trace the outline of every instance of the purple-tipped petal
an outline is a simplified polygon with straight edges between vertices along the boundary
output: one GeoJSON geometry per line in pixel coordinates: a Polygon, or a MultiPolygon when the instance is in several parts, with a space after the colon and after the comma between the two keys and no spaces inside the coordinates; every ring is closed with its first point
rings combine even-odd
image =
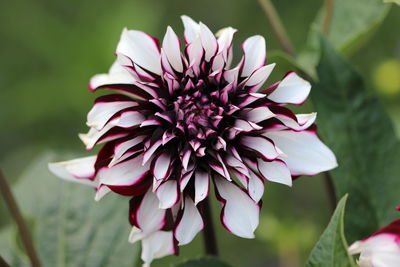
{"type": "Polygon", "coordinates": [[[293,175],[314,175],[324,171],[330,170],[338,166],[335,156],[331,150],[324,144],[321,141],[318,137],[315,132],[309,131],[296,132],[289,130],[285,130],[283,131],[270,132],[263,134],[267,137],[274,141],[277,147],[281,149],[286,156],[282,158],[285,162],[293,175]]]}
{"type": "Polygon", "coordinates": [[[292,186],[292,179],[291,174],[288,168],[284,162],[279,160],[271,161],[273,162],[264,161],[259,159],[258,162],[258,169],[261,175],[267,180],[273,182],[284,184],[290,186],[292,186]]]}
{"type": "Polygon", "coordinates": [[[295,72],[291,72],[279,83],[277,87],[273,92],[268,95],[268,99],[269,99],[277,103],[301,104],[305,101],[309,94],[311,89],[311,84],[307,81],[298,76],[295,72]]]}
{"type": "Polygon", "coordinates": [[[154,39],[145,33],[140,31],[124,29],[121,35],[121,38],[116,51],[117,52],[129,57],[133,62],[142,67],[160,76],[162,72],[161,70],[160,53],[158,45],[154,39]]]}
{"type": "Polygon", "coordinates": [[[215,182],[218,193],[225,203],[221,215],[221,219],[225,228],[235,235],[245,238],[254,238],[254,232],[258,225],[259,221],[259,214],[260,210],[258,205],[242,190],[237,186],[230,182],[216,176],[215,182]]]}
{"type": "Polygon", "coordinates": [[[241,74],[241,77],[246,77],[250,76],[253,72],[259,68],[264,65],[266,58],[266,50],[265,39],[261,36],[257,35],[249,38],[242,45],[244,53],[244,63],[241,74]]]}
{"type": "Polygon", "coordinates": [[[157,188],[156,193],[160,203],[159,204],[159,208],[162,209],[166,209],[170,208],[176,204],[179,200],[179,194],[177,184],[178,183],[174,180],[170,180],[163,183],[157,188]]]}
{"type": "Polygon", "coordinates": [[[195,205],[196,205],[207,197],[209,192],[210,178],[209,174],[206,171],[198,170],[195,173],[195,205]]]}
{"type": "Polygon", "coordinates": [[[175,229],[174,234],[175,238],[179,241],[179,245],[184,245],[190,243],[199,231],[203,230],[204,224],[202,218],[197,208],[190,197],[186,197],[185,200],[184,209],[182,217],[175,229]]]}
{"type": "Polygon", "coordinates": [[[274,144],[268,139],[262,136],[243,136],[241,139],[241,144],[259,153],[264,159],[269,160],[273,160],[280,156],[279,152],[276,149],[274,144]]]}
{"type": "Polygon", "coordinates": [[[167,29],[166,33],[164,37],[162,45],[163,49],[164,50],[169,62],[174,69],[179,72],[183,72],[183,66],[181,57],[180,44],[179,40],[177,36],[171,27],[168,26],[167,29]]]}

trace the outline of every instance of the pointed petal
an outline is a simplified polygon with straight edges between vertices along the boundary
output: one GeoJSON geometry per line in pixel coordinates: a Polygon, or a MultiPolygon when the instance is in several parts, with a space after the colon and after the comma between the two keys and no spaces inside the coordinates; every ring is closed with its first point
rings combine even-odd
{"type": "Polygon", "coordinates": [[[186,197],[184,207],[184,211],[181,219],[175,229],[174,234],[180,245],[184,245],[189,243],[193,240],[197,233],[203,229],[204,225],[202,218],[197,208],[190,197],[186,197]]]}
{"type": "Polygon", "coordinates": [[[200,28],[199,24],[189,17],[185,15],[184,14],[181,18],[184,25],[184,34],[186,43],[188,43],[188,44],[192,42],[196,39],[199,34],[200,28]]]}
{"type": "Polygon", "coordinates": [[[175,254],[175,249],[172,231],[159,231],[154,233],[146,238],[142,240],[142,246],[141,259],[145,262],[145,266],[149,266],[153,259],[161,258],[168,255],[175,254]]]}
{"type": "Polygon", "coordinates": [[[277,103],[301,104],[306,100],[310,92],[311,88],[311,84],[307,81],[298,76],[295,72],[291,72],[280,82],[275,90],[266,97],[271,100],[277,103]]]}
{"type": "Polygon", "coordinates": [[[163,49],[164,50],[169,62],[174,69],[179,72],[183,72],[183,66],[181,57],[181,53],[179,39],[171,27],[168,26],[166,33],[164,37],[162,45],[163,49]]]}
{"type": "Polygon", "coordinates": [[[97,182],[90,180],[90,178],[93,178],[95,174],[94,166],[97,156],[89,156],[91,157],[80,158],[68,161],[52,163],[49,163],[48,166],[49,170],[57,176],[63,179],[81,183],[89,185],[96,186],[97,182]]]}
{"type": "Polygon", "coordinates": [[[266,49],[265,40],[261,35],[257,35],[249,38],[244,42],[242,46],[244,51],[244,63],[243,68],[241,73],[241,77],[247,77],[251,75],[254,71],[264,65],[266,57],[266,49]]]}
{"type": "Polygon", "coordinates": [[[250,108],[246,108],[241,111],[241,116],[242,114],[243,118],[249,121],[256,123],[266,120],[270,118],[275,117],[275,115],[268,107],[264,106],[265,107],[250,108]]]}
{"type": "Polygon", "coordinates": [[[160,185],[156,191],[156,194],[160,202],[159,204],[159,208],[161,209],[165,209],[170,208],[176,204],[178,202],[179,198],[177,184],[176,180],[169,180],[160,185]]]}
{"type": "Polygon", "coordinates": [[[148,70],[156,74],[161,75],[161,64],[159,47],[154,39],[145,33],[140,31],[124,29],[121,35],[121,38],[116,51],[117,52],[129,57],[132,61],[143,68],[148,70]]]}
{"type": "Polygon", "coordinates": [[[263,195],[264,191],[264,181],[258,176],[254,173],[255,172],[250,171],[250,174],[248,186],[248,192],[250,196],[255,202],[259,202],[261,199],[263,195]]]}
{"type": "Polygon", "coordinates": [[[132,159],[118,164],[111,167],[107,167],[103,168],[98,171],[98,175],[100,183],[108,185],[121,186],[133,185],[138,183],[143,180],[145,176],[149,173],[149,164],[142,165],[142,154],[132,159]]]}
{"type": "Polygon", "coordinates": [[[293,175],[314,175],[337,167],[337,163],[336,158],[332,151],[323,143],[321,141],[315,133],[311,131],[307,131],[297,132],[289,130],[283,130],[285,131],[269,132],[263,135],[274,141],[277,147],[278,147],[288,156],[283,159],[293,175]]]}
{"type": "Polygon", "coordinates": [[[196,170],[195,175],[195,205],[196,205],[207,197],[209,192],[210,178],[208,173],[204,171],[198,170],[196,170]]]}
{"type": "Polygon", "coordinates": [[[259,214],[260,210],[258,205],[243,191],[239,187],[234,184],[219,177],[216,177],[215,182],[218,193],[225,201],[221,216],[222,222],[225,228],[237,236],[245,238],[254,238],[254,232],[258,225],[259,221],[259,214]]]}
{"type": "Polygon", "coordinates": [[[164,179],[168,176],[171,162],[171,157],[169,153],[162,153],[155,159],[153,169],[152,171],[155,179],[160,180],[160,179],[164,179]]]}
{"type": "Polygon", "coordinates": [[[284,184],[290,186],[292,186],[292,179],[291,174],[288,168],[284,162],[277,160],[270,162],[264,161],[259,159],[258,162],[258,169],[261,175],[267,180],[273,182],[284,184]]]}
{"type": "Polygon", "coordinates": [[[205,60],[208,62],[216,53],[218,49],[217,41],[214,35],[206,25],[200,22],[199,27],[200,31],[199,32],[203,48],[204,48],[205,54],[205,60]]]}
{"type": "Polygon", "coordinates": [[[126,108],[130,107],[137,106],[137,103],[130,101],[114,101],[112,102],[99,102],[95,103],[91,110],[89,112],[87,116],[87,125],[96,129],[99,130],[104,127],[108,120],[118,112],[126,108]]]}
{"type": "Polygon", "coordinates": [[[262,157],[267,160],[271,160],[275,159],[280,155],[278,151],[276,150],[275,146],[271,141],[266,138],[262,136],[243,136],[241,139],[241,144],[261,154],[262,157]]]}

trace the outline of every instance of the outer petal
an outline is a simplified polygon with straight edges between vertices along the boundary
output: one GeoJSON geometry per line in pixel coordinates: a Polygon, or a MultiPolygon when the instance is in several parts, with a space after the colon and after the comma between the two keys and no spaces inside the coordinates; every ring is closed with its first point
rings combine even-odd
{"type": "Polygon", "coordinates": [[[307,81],[303,79],[293,72],[291,72],[282,80],[274,91],[268,95],[268,99],[269,99],[277,103],[281,103],[300,104],[304,102],[307,98],[311,89],[311,84],[307,81]]]}
{"type": "Polygon", "coordinates": [[[161,258],[165,256],[173,254],[176,252],[175,249],[172,231],[157,231],[151,235],[146,238],[142,240],[142,250],[141,257],[145,264],[144,266],[149,266],[153,259],[161,258]]]}
{"type": "Polygon", "coordinates": [[[192,42],[196,39],[199,34],[200,30],[200,28],[199,24],[189,17],[185,15],[184,14],[181,18],[184,25],[185,30],[184,31],[185,40],[188,44],[192,42]]]}
{"type": "Polygon", "coordinates": [[[138,80],[136,76],[136,78],[126,69],[122,66],[120,64],[118,58],[113,64],[110,69],[108,74],[98,74],[92,77],[89,84],[89,89],[94,90],[99,87],[106,85],[117,84],[132,84],[138,80]]]}
{"type": "Polygon", "coordinates": [[[156,192],[156,194],[159,200],[159,208],[164,209],[170,208],[176,204],[178,202],[179,198],[177,183],[175,180],[169,180],[159,186],[156,192]]]}
{"type": "Polygon", "coordinates": [[[95,103],[91,110],[89,112],[87,116],[87,125],[96,129],[99,130],[104,127],[108,120],[118,112],[126,108],[130,107],[137,106],[137,103],[130,101],[114,101],[112,102],[99,102],[95,103]]]}
{"type": "Polygon", "coordinates": [[[89,179],[94,177],[95,173],[94,165],[97,157],[95,156],[91,156],[89,157],[81,158],[68,161],[53,163],[49,163],[48,167],[51,172],[63,179],[77,182],[94,186],[98,183],[89,179]]]}
{"type": "Polygon", "coordinates": [[[164,37],[162,45],[169,62],[174,69],[179,72],[183,72],[183,66],[181,56],[180,46],[179,39],[171,27],[168,26],[166,33],[164,37]]]}
{"type": "Polygon", "coordinates": [[[142,165],[142,154],[132,159],[107,168],[103,168],[98,171],[98,175],[99,179],[102,184],[118,186],[122,186],[133,185],[140,182],[149,172],[149,164],[142,165]]]}
{"type": "Polygon", "coordinates": [[[249,38],[243,43],[244,57],[244,63],[243,68],[241,74],[242,77],[246,77],[250,76],[253,72],[259,68],[264,65],[266,57],[266,49],[265,40],[261,35],[257,35],[249,38]]]}
{"type": "Polygon", "coordinates": [[[210,178],[208,173],[204,171],[198,170],[196,170],[195,175],[195,205],[196,205],[207,197],[209,192],[210,178]]]}
{"type": "Polygon", "coordinates": [[[331,150],[324,144],[320,140],[314,132],[308,131],[297,132],[289,130],[283,130],[285,131],[268,132],[263,135],[273,140],[277,147],[282,150],[287,157],[282,158],[285,162],[293,175],[314,175],[324,171],[330,170],[338,166],[335,156],[331,150]]]}
{"type": "Polygon", "coordinates": [[[261,175],[267,180],[273,182],[284,184],[290,186],[292,186],[292,179],[291,174],[285,163],[281,161],[277,160],[271,162],[267,162],[262,160],[258,160],[258,169],[261,175]]]}
{"type": "Polygon", "coordinates": [[[217,52],[218,48],[217,41],[214,35],[206,25],[200,22],[199,26],[200,32],[200,36],[203,48],[204,48],[205,54],[205,60],[208,62],[217,52]]]}
{"type": "Polygon", "coordinates": [[[258,205],[243,191],[236,185],[220,177],[216,177],[215,181],[217,192],[225,201],[225,203],[221,215],[222,222],[226,229],[238,236],[245,238],[254,238],[254,232],[258,225],[259,221],[259,214],[260,210],[258,205]]]}
{"type": "Polygon", "coordinates": [[[386,234],[381,234],[370,237],[364,240],[353,243],[348,249],[348,250],[351,255],[361,253],[358,263],[360,266],[371,267],[397,267],[400,263],[400,241],[398,235],[392,234],[384,233],[386,234]]]}
{"type": "Polygon", "coordinates": [[[266,138],[262,136],[243,136],[241,139],[241,144],[261,154],[261,156],[267,160],[271,160],[276,159],[279,155],[279,153],[272,142],[266,138]]]}
{"type": "Polygon", "coordinates": [[[190,243],[199,231],[203,230],[204,224],[202,218],[197,208],[190,197],[186,197],[184,205],[184,211],[181,219],[176,228],[174,232],[175,238],[179,241],[179,245],[184,245],[190,243]]]}
{"type": "Polygon", "coordinates": [[[116,51],[117,52],[129,57],[133,62],[142,67],[156,74],[161,75],[161,64],[159,47],[154,39],[145,33],[140,31],[124,29],[121,35],[121,38],[116,51]]]}

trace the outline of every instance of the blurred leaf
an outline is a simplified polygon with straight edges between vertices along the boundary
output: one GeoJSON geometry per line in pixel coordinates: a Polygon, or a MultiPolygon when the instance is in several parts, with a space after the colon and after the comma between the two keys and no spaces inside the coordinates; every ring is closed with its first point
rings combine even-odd
{"type": "MultiPolygon", "coordinates": [[[[328,34],[327,35],[328,40],[332,43],[335,48],[342,52],[348,53],[353,51],[360,47],[368,39],[381,23],[386,16],[391,6],[383,4],[381,0],[335,0],[328,34]]],[[[310,29],[307,45],[299,55],[298,60],[299,64],[315,77],[315,66],[317,65],[320,53],[318,36],[320,33],[324,8],[323,6],[310,29]]]]}
{"type": "Polygon", "coordinates": [[[321,45],[322,49],[321,60],[318,67],[319,82],[315,84],[311,94],[312,99],[319,117],[318,122],[321,134],[328,146],[332,148],[338,159],[339,167],[331,172],[338,197],[349,192],[348,215],[345,220],[346,224],[346,236],[350,242],[366,237],[377,229],[387,224],[398,216],[393,208],[398,205],[400,182],[399,176],[400,170],[400,144],[397,139],[391,122],[377,98],[367,91],[361,77],[348,62],[343,59],[326,40],[322,39],[321,45]]]}
{"type": "MultiPolygon", "coordinates": [[[[94,190],[85,186],[64,181],[47,172],[47,162],[54,160],[53,156],[46,154],[33,162],[13,188],[18,203],[27,221],[32,225],[31,230],[36,248],[43,265],[51,267],[58,266],[133,266],[137,259],[138,247],[128,243],[128,237],[130,229],[128,221],[128,201],[122,197],[112,195],[108,196],[101,202],[94,202],[94,190]]],[[[13,266],[28,266],[26,256],[22,254],[22,245],[19,244],[17,231],[11,227],[7,227],[0,234],[0,254],[13,266]]]]}
{"type": "Polygon", "coordinates": [[[399,5],[400,5],[400,0],[383,0],[384,3],[395,3],[399,5]]]}
{"type": "Polygon", "coordinates": [[[230,267],[230,265],[222,261],[217,258],[213,257],[204,257],[202,258],[189,260],[185,262],[175,265],[175,267],[205,267],[203,266],[212,267],[230,267]]]}
{"type": "Polygon", "coordinates": [[[353,259],[348,255],[347,250],[348,246],[344,234],[344,215],[347,196],[346,194],[339,202],[333,215],[327,227],[323,233],[319,240],[313,249],[308,260],[306,264],[307,267],[315,266],[332,267],[341,266],[339,267],[351,266],[355,266],[353,259]]]}

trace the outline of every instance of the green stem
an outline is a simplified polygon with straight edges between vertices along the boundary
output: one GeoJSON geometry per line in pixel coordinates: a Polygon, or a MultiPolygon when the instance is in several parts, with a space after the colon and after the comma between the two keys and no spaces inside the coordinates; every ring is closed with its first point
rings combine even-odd
{"type": "Polygon", "coordinates": [[[20,235],[27,254],[33,267],[40,267],[41,265],[35,249],[27,226],[21,214],[15,199],[9,186],[1,170],[0,171],[0,190],[12,216],[13,216],[19,230],[20,235]]]}
{"type": "Polygon", "coordinates": [[[204,237],[204,246],[206,255],[217,256],[218,256],[218,250],[215,232],[212,217],[211,207],[208,198],[205,198],[201,203],[202,215],[204,222],[203,239],[204,237]]]}
{"type": "Polygon", "coordinates": [[[295,51],[293,46],[285,29],[280,18],[280,17],[273,4],[270,0],[258,0],[258,1],[271,25],[272,29],[276,35],[279,42],[282,48],[285,52],[291,56],[295,56],[295,51]]]}
{"type": "Polygon", "coordinates": [[[330,33],[329,32],[332,15],[333,12],[334,0],[326,0],[325,3],[323,14],[322,28],[322,32],[326,34],[330,33]]]}

